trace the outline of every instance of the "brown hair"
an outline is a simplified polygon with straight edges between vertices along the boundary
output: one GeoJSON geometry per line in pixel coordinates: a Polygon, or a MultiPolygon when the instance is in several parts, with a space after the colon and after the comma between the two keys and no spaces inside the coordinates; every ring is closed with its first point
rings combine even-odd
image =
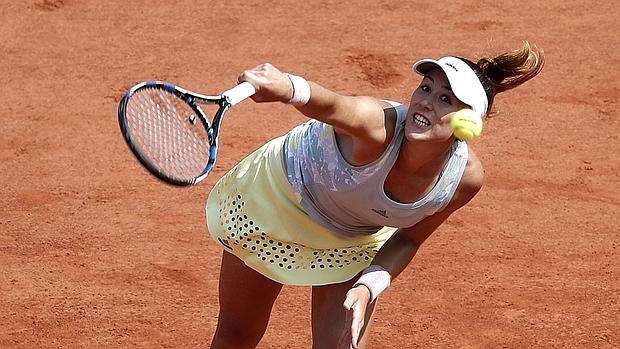
{"type": "Polygon", "coordinates": [[[488,57],[482,57],[476,64],[464,58],[459,57],[467,63],[475,72],[481,82],[489,100],[488,110],[490,111],[495,95],[518,86],[533,78],[540,73],[544,65],[545,60],[543,50],[531,44],[527,41],[524,41],[521,48],[500,54],[492,58],[488,57]]]}

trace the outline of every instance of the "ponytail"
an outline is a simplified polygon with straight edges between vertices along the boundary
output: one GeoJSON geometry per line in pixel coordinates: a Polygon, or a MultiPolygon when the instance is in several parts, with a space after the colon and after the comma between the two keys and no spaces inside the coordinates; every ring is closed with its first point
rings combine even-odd
{"type": "Polygon", "coordinates": [[[495,95],[516,87],[531,79],[540,73],[544,65],[545,60],[543,50],[529,43],[528,41],[524,41],[521,48],[492,57],[485,57],[481,59],[476,63],[464,58],[458,57],[466,62],[474,71],[478,77],[485,91],[488,101],[487,116],[492,118],[493,114],[491,109],[495,95]]]}
{"type": "Polygon", "coordinates": [[[493,58],[486,57],[479,60],[477,65],[488,79],[494,94],[500,93],[516,87],[533,78],[542,70],[544,63],[544,55],[543,50],[531,45],[528,41],[524,41],[523,46],[519,49],[501,54],[493,58]]]}

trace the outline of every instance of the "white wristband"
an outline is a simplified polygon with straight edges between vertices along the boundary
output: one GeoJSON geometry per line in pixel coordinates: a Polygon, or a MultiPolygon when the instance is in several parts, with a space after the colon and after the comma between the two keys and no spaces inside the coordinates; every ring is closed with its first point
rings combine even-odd
{"type": "Polygon", "coordinates": [[[363,285],[369,289],[371,297],[369,303],[371,303],[385,290],[390,286],[391,280],[391,276],[387,270],[382,267],[378,265],[371,265],[363,271],[361,276],[358,280],[353,286],[363,285]]]}
{"type": "Polygon", "coordinates": [[[293,95],[291,99],[286,103],[296,105],[303,105],[307,104],[310,98],[311,94],[311,90],[308,81],[301,77],[286,73],[284,74],[288,77],[292,84],[293,90],[293,95]]]}

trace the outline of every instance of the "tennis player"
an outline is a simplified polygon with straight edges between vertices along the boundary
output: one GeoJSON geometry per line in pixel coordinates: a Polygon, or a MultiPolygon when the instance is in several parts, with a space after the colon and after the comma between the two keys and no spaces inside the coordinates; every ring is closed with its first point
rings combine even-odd
{"type": "Polygon", "coordinates": [[[372,317],[378,298],[411,261],[425,240],[454,212],[472,200],[483,184],[483,166],[468,144],[455,138],[449,123],[453,113],[467,107],[483,118],[489,114],[496,94],[514,88],[535,77],[544,65],[543,51],[525,41],[518,49],[474,62],[458,57],[449,56],[438,59],[424,59],[414,63],[413,70],[422,76],[421,84],[413,91],[408,105],[363,96],[344,96],[299,76],[283,73],[271,64],[263,64],[242,73],[238,81],[248,81],[257,88],[253,101],[289,103],[310,119],[286,134],[270,141],[241,161],[217,182],[206,201],[208,232],[224,249],[219,282],[219,318],[211,348],[255,348],[266,330],[273,305],[283,285],[312,286],[312,326],[313,348],[363,348],[367,342],[372,317]]]}

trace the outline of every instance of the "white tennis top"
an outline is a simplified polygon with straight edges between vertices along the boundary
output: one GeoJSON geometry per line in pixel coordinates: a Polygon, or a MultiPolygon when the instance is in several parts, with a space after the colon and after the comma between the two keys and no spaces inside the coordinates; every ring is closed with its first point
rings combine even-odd
{"type": "Polygon", "coordinates": [[[395,108],[397,112],[397,123],[394,135],[384,154],[374,162],[361,166],[353,166],[344,159],[338,148],[333,127],[316,120],[311,120],[300,125],[291,130],[286,137],[284,148],[284,163],[287,177],[295,192],[301,196],[301,205],[310,217],[318,223],[334,232],[349,236],[360,234],[373,234],[385,226],[398,228],[411,227],[426,217],[443,209],[450,201],[462,177],[468,158],[467,143],[456,140],[449,157],[436,184],[428,194],[414,203],[400,203],[389,198],[384,192],[384,183],[390,170],[397,159],[404,136],[404,122],[408,107],[399,104],[395,108]]]}

